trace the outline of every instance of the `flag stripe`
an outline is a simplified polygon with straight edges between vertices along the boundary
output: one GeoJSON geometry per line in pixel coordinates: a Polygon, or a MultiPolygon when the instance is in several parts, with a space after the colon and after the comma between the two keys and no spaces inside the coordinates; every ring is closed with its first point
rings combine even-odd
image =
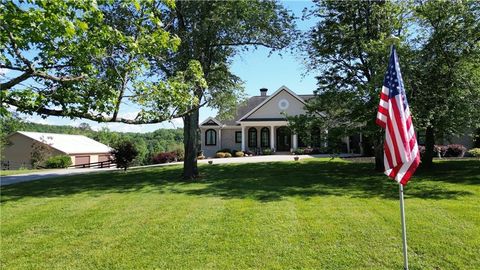
{"type": "Polygon", "coordinates": [[[420,162],[420,157],[411,115],[406,96],[397,55],[394,47],[392,45],[392,50],[387,71],[380,95],[376,123],[385,130],[384,153],[384,158],[385,174],[392,178],[403,185],[407,183],[417,168],[420,162]]]}

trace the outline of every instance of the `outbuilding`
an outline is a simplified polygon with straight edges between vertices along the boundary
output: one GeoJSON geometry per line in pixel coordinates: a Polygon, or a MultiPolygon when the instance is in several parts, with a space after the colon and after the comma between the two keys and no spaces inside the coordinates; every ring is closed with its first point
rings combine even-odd
{"type": "Polygon", "coordinates": [[[4,156],[2,160],[2,167],[7,165],[9,169],[31,168],[31,160],[34,149],[42,148],[47,149],[44,154],[51,156],[62,155],[66,155],[70,156],[73,165],[83,165],[88,166],[88,164],[97,162],[108,161],[111,157],[110,153],[112,149],[108,146],[82,135],[77,135],[50,133],[31,132],[19,131],[8,136],[8,143],[4,150],[4,156]]]}

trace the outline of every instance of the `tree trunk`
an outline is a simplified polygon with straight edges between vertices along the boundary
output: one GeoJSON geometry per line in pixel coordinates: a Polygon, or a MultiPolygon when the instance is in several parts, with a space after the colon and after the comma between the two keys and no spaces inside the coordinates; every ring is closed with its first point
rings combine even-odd
{"type": "Polygon", "coordinates": [[[197,158],[199,147],[198,149],[200,139],[199,134],[199,125],[198,121],[199,117],[199,111],[198,109],[183,117],[184,125],[184,149],[185,153],[183,171],[183,178],[186,180],[191,180],[197,178],[198,176],[197,158]]]}
{"type": "Polygon", "coordinates": [[[429,126],[426,130],[425,143],[425,152],[422,159],[422,165],[427,168],[429,168],[432,166],[433,162],[434,147],[435,141],[435,136],[433,127],[429,126]]]}
{"type": "Polygon", "coordinates": [[[375,157],[375,170],[381,172],[385,171],[384,170],[384,154],[383,143],[381,142],[376,142],[374,147],[375,157]]]}

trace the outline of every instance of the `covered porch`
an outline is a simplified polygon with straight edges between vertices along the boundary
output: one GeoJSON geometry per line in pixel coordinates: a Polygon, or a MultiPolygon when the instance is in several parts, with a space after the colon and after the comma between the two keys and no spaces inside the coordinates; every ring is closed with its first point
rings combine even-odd
{"type": "Polygon", "coordinates": [[[240,123],[241,127],[241,151],[250,151],[255,152],[261,149],[272,149],[273,152],[290,152],[298,148],[298,138],[297,134],[292,133],[288,127],[286,121],[262,121],[254,122],[246,121],[240,123]]]}

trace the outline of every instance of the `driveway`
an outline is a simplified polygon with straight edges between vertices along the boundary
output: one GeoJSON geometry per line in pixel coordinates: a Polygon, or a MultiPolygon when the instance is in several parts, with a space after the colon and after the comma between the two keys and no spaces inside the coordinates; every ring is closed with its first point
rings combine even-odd
{"type": "MultiPolygon", "coordinates": [[[[93,173],[117,170],[116,168],[105,168],[101,169],[97,168],[86,168],[84,169],[66,169],[50,170],[43,172],[38,172],[26,174],[1,177],[0,182],[0,186],[8,185],[18,183],[51,178],[70,175],[93,173]]],[[[268,155],[266,156],[259,156],[236,158],[214,158],[202,160],[198,160],[198,164],[207,163],[211,161],[215,164],[240,163],[276,162],[283,161],[294,161],[293,155],[268,155]]],[[[143,166],[131,167],[132,169],[137,168],[141,168],[166,166],[182,164],[184,162],[173,162],[173,163],[149,165],[143,166]]],[[[323,157],[330,157],[330,155],[299,155],[299,159],[303,159],[323,157]]],[[[350,156],[352,155],[340,155],[339,157],[350,156]]]]}

